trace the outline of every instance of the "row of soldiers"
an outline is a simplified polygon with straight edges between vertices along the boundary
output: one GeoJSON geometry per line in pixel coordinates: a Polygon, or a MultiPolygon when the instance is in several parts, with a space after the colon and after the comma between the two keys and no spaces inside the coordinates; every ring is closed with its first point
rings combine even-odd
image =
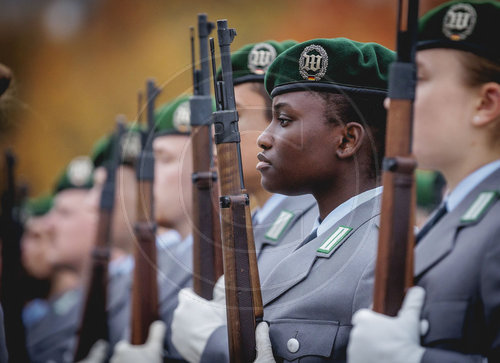
{"type": "MultiPolygon", "coordinates": [[[[227,51],[235,35],[224,20],[217,22],[222,68],[213,72],[215,100],[211,99],[206,36],[213,30],[205,15],[199,17],[201,68],[193,70],[194,97],[182,96],[154,110],[157,89],[150,82],[147,93],[148,123],[123,126],[97,143],[89,155],[73,159],[57,182],[52,196],[28,204],[22,241],[23,264],[40,289],[23,308],[22,317],[30,362],[151,362],[174,361],[203,362],[247,361],[266,362],[500,362],[500,254],[496,214],[499,210],[500,48],[491,34],[500,16],[500,3],[492,0],[463,0],[443,4],[420,18],[418,36],[412,37],[410,16],[396,53],[376,43],[361,43],[345,38],[261,42],[247,45],[231,54],[227,51]],[[410,231],[409,244],[413,239],[412,211],[400,207],[411,204],[412,183],[403,177],[393,186],[381,182],[381,172],[414,173],[410,155],[391,155],[394,145],[405,141],[394,137],[386,116],[397,120],[405,111],[415,119],[413,125],[403,125],[411,134],[411,150],[420,167],[441,172],[447,183],[446,197],[415,237],[414,260],[385,276],[378,273],[388,251],[381,248],[383,231],[389,227],[384,216],[391,187],[396,211],[390,218],[397,232],[410,231]],[[396,311],[380,309],[381,279],[390,285],[403,280],[406,272],[413,285],[401,298],[388,295],[396,311]],[[106,299],[96,296],[104,277],[106,299]],[[101,303],[102,316],[94,314],[96,300],[101,303]],[[106,335],[88,327],[102,325],[106,335]]],[[[410,1],[409,15],[415,15],[418,1],[410,1]]],[[[443,183],[432,174],[431,181],[440,191],[443,183]]]]}

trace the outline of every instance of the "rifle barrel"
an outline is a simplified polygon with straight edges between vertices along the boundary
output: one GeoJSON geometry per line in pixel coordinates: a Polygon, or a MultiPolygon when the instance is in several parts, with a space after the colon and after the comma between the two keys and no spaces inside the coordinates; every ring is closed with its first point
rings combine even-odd
{"type": "Polygon", "coordinates": [[[411,155],[411,137],[416,68],[414,59],[418,12],[418,0],[410,0],[406,5],[400,0],[398,14],[398,60],[391,65],[389,81],[389,95],[391,102],[388,114],[386,142],[386,153],[383,165],[383,182],[384,188],[382,200],[381,225],[379,235],[378,252],[375,275],[374,298],[373,310],[388,315],[395,316],[401,306],[406,289],[412,285],[413,275],[414,215],[415,199],[414,171],[417,163],[411,155]],[[405,8],[408,19],[402,19],[405,8]]]}
{"type": "Polygon", "coordinates": [[[249,207],[249,198],[243,187],[243,178],[240,151],[240,137],[238,129],[238,115],[235,105],[231,60],[230,46],[236,33],[234,29],[228,29],[226,20],[218,20],[217,25],[222,67],[222,79],[221,86],[223,105],[222,110],[214,113],[215,135],[215,141],[217,148],[219,175],[221,190],[221,226],[223,241],[223,251],[229,346],[231,362],[249,362],[255,360],[255,329],[257,320],[262,318],[263,312],[251,217],[249,207]]]}

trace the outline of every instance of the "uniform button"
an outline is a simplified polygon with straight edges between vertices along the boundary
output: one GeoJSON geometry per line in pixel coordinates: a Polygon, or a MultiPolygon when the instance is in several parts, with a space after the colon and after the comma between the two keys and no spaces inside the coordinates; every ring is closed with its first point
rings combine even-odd
{"type": "Polygon", "coordinates": [[[290,353],[295,353],[299,350],[300,344],[298,340],[294,338],[290,338],[287,343],[287,347],[290,353]]]}

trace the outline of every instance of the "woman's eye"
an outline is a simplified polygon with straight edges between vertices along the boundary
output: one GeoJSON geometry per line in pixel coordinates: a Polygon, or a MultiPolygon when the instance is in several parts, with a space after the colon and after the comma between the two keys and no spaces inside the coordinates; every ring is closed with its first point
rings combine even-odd
{"type": "Polygon", "coordinates": [[[287,119],[279,118],[278,121],[279,119],[280,126],[284,127],[288,126],[291,121],[287,119]]]}

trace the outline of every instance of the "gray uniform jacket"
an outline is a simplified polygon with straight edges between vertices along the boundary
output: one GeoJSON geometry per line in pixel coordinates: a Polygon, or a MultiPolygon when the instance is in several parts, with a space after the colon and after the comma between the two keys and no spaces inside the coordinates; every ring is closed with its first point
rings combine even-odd
{"type": "Polygon", "coordinates": [[[173,246],[158,251],[158,266],[159,270],[158,275],[160,319],[166,323],[167,329],[165,338],[166,356],[170,361],[183,359],[175,349],[171,341],[171,325],[173,317],[173,313],[178,303],[178,293],[183,288],[192,286],[192,237],[182,242],[173,246]]]}
{"type": "MultiPolygon", "coordinates": [[[[78,329],[81,323],[81,317],[83,305],[83,289],[70,290],[58,298],[44,304],[45,311],[38,321],[25,325],[26,332],[27,348],[32,362],[72,362],[77,336],[78,329]]],[[[108,309],[109,333],[111,349],[118,340],[122,339],[126,328],[130,324],[127,303],[130,296],[130,273],[110,275],[108,295],[108,309]]]]}
{"type": "Polygon", "coordinates": [[[483,192],[493,191],[497,193],[500,189],[500,170],[497,170],[471,191],[458,206],[445,216],[424,236],[415,249],[415,276],[417,284],[425,288],[426,292],[425,303],[422,312],[422,318],[429,321],[429,330],[422,338],[422,344],[427,348],[421,362],[483,362],[482,357],[487,357],[489,362],[500,362],[500,204],[497,194],[491,198],[490,205],[470,211],[472,206],[481,207],[478,203],[478,196],[483,192]]]}
{"type": "Polygon", "coordinates": [[[296,361],[305,362],[345,362],[349,334],[352,327],[351,318],[354,312],[361,308],[367,308],[371,304],[378,235],[378,228],[381,196],[377,196],[356,207],[338,221],[329,229],[295,251],[280,262],[263,283],[262,292],[264,307],[264,320],[268,322],[270,327],[270,337],[275,357],[286,362],[296,361]]]}
{"type": "Polygon", "coordinates": [[[76,289],[68,291],[56,299],[49,301],[47,305],[47,309],[43,317],[39,320],[31,325],[25,326],[27,349],[31,362],[38,362],[42,363],[53,362],[72,362],[76,341],[76,335],[80,321],[80,315],[82,307],[82,289],[76,289]]]}
{"type": "MultiPolygon", "coordinates": [[[[315,199],[310,195],[286,197],[282,202],[278,204],[262,223],[254,225],[254,237],[258,260],[259,276],[262,283],[274,268],[278,262],[293,251],[311,231],[315,221],[318,219],[319,213],[315,199]]],[[[222,326],[215,330],[207,342],[205,349],[201,358],[201,363],[224,362],[229,362],[227,327],[222,326]]]]}
{"type": "MultiPolygon", "coordinates": [[[[167,330],[165,340],[165,356],[171,360],[181,359],[171,343],[171,332],[170,327],[174,310],[178,302],[177,295],[181,288],[192,286],[192,239],[186,239],[186,241],[176,241],[165,246],[163,248],[158,245],[157,254],[159,309],[159,318],[167,324],[167,330]]],[[[125,339],[129,339],[130,335],[131,307],[131,296],[133,268],[126,273],[113,276],[110,282],[108,294],[109,317],[110,327],[110,342],[114,345],[118,340],[125,339]]]]}
{"type": "Polygon", "coordinates": [[[123,339],[127,339],[130,325],[130,304],[132,281],[132,270],[128,268],[121,271],[110,274],[108,285],[108,325],[109,333],[110,353],[112,353],[113,349],[117,342],[123,339]]]}

